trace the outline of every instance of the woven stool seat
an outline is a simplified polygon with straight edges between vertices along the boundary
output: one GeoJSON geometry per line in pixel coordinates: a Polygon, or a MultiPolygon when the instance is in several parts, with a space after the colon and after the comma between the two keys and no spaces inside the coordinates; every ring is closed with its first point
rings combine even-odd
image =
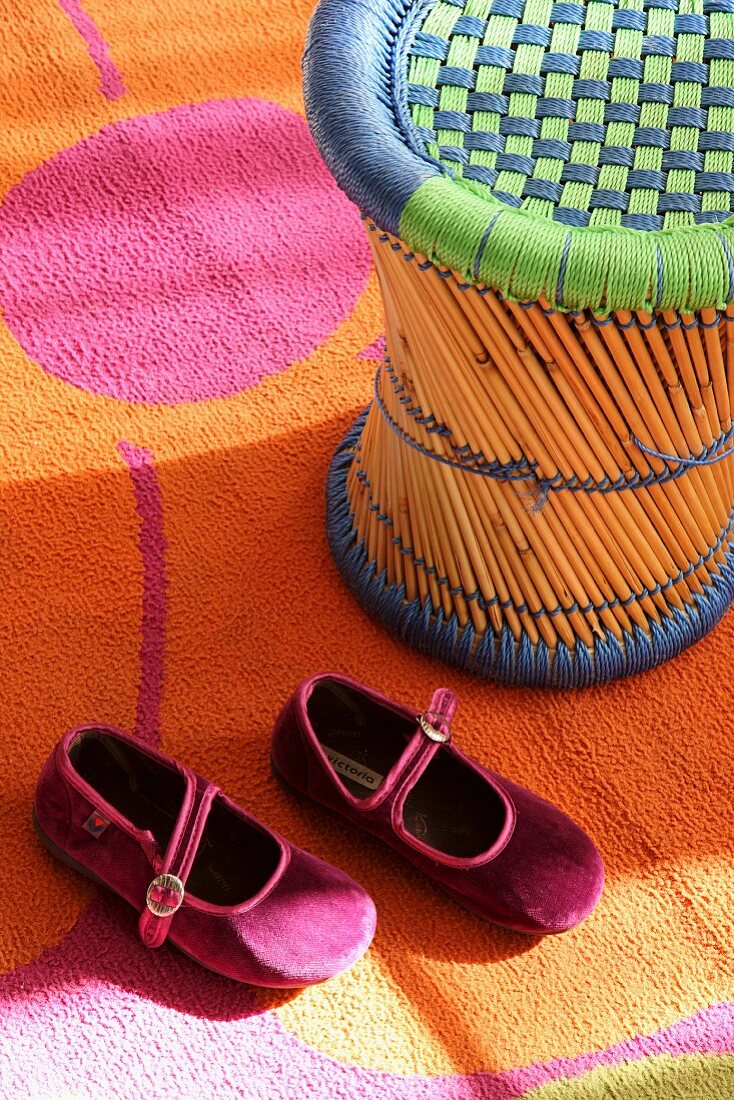
{"type": "Polygon", "coordinates": [[[337,451],[329,480],[330,536],[334,555],[350,584],[373,612],[418,647],[491,678],[539,684],[580,685],[648,668],[694,642],[722,616],[734,593],[730,545],[734,496],[732,405],[734,372],[734,0],[592,0],[586,4],[550,0],[323,0],[312,21],[304,63],[307,108],[314,135],[337,181],[363,210],[383,291],[389,347],[375,379],[374,399],[337,451]]]}

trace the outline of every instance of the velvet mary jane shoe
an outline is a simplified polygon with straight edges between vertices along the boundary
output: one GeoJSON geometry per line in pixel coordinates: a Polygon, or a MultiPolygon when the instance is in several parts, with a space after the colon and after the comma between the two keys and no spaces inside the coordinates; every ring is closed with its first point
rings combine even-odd
{"type": "Polygon", "coordinates": [[[564,931],[579,923],[592,911],[600,896],[604,880],[603,863],[592,841],[569,817],[543,799],[476,763],[451,742],[451,722],[457,703],[450,690],[436,690],[427,710],[420,714],[340,674],[320,674],[303,682],[283,709],[272,736],[272,761],[276,775],[291,787],[338,812],[391,845],[470,910],[491,921],[519,931],[538,934],[564,931]]]}
{"type": "Polygon", "coordinates": [[[66,734],[45,764],[36,789],[33,817],[40,837],[54,855],[122,896],[140,912],[139,931],[144,944],[155,948],[168,939],[196,961],[214,971],[240,981],[268,987],[297,987],[330,979],[356,962],[369,947],[375,928],[375,908],[367,893],[344,873],[296,847],[238,807],[216,787],[182,765],[129,736],[111,728],[83,727],[66,734]]]}

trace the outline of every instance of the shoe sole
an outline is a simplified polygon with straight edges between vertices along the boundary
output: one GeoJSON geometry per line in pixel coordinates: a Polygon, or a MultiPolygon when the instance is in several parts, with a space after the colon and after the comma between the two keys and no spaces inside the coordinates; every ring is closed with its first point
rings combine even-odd
{"type": "Polygon", "coordinates": [[[275,762],[272,752],[269,758],[272,772],[274,776],[283,787],[285,789],[299,798],[307,798],[307,796],[287,780],[279,769],[275,762]]]}

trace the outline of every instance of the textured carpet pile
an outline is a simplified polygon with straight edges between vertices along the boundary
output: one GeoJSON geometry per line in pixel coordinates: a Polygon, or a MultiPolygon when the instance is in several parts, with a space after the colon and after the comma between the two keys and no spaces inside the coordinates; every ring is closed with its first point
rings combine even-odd
{"type": "Polygon", "coordinates": [[[300,94],[299,63],[310,4],[295,0],[86,0],[5,0],[0,25],[0,522],[2,526],[0,830],[0,1093],[3,1098],[185,1098],[238,1096],[254,1100],[512,1100],[724,1099],[734,1094],[734,841],[731,667],[734,618],[674,663],[636,680],[575,694],[539,693],[481,683],[410,652],[368,619],[345,589],[329,557],[324,530],[324,480],[330,454],[368,395],[384,323],[359,214],[333,185],[308,136],[300,94]],[[133,912],[50,860],[34,838],[29,811],[35,778],[53,743],[72,725],[92,719],[128,728],[181,758],[294,840],[346,869],[373,893],[380,917],[374,947],[352,973],[296,995],[255,992],[210,975],[169,947],[147,952],[138,942],[133,912]],[[420,708],[438,683],[458,692],[457,738],[474,755],[560,804],[594,834],[609,868],[607,892],[593,917],[574,933],[537,941],[487,926],[469,915],[379,845],[279,789],[269,774],[266,743],[275,713],[301,676],[328,667],[345,670],[420,708]]]}

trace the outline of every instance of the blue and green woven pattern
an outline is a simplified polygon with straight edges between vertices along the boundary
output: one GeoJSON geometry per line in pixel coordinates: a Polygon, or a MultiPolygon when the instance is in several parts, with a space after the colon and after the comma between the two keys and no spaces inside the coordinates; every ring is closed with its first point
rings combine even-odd
{"type": "Polygon", "coordinates": [[[646,231],[725,221],[732,212],[734,140],[734,5],[730,0],[709,0],[702,12],[679,13],[671,0],[654,0],[628,8],[597,0],[588,4],[531,0],[469,0],[465,8],[441,0],[429,12],[410,49],[408,99],[417,133],[427,150],[479,194],[570,226],[617,226],[646,231]]]}
{"type": "Polygon", "coordinates": [[[305,63],[307,101],[312,124],[322,151],[342,186],[384,228],[433,261],[518,300],[544,299],[559,309],[591,308],[595,311],[721,308],[734,297],[734,172],[734,0],[593,0],[587,4],[547,0],[441,0],[406,4],[388,0],[324,0],[313,23],[305,63]]]}

